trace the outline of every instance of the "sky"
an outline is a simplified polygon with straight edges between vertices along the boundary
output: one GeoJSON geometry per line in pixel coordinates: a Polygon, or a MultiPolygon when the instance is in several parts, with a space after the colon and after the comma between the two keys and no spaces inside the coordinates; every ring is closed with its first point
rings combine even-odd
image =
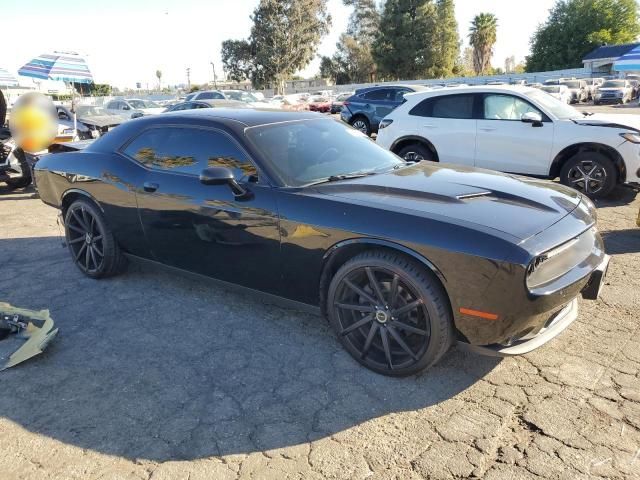
{"type": "MultiPolygon", "coordinates": [[[[223,40],[247,38],[251,27],[250,15],[259,0],[106,0],[95,2],[79,0],[0,0],[4,47],[0,51],[0,66],[15,74],[20,67],[36,56],[47,51],[75,51],[85,56],[97,83],[109,83],[120,88],[134,88],[136,83],[151,87],[157,83],[155,71],[162,70],[162,83],[171,85],[186,83],[186,69],[191,68],[191,83],[204,83],[213,79],[213,61],[218,77],[222,71],[220,45],[223,40]]],[[[529,40],[538,25],[545,21],[555,0],[456,0],[456,15],[461,38],[466,46],[469,25],[473,17],[479,12],[490,12],[498,17],[497,42],[494,49],[493,66],[504,67],[505,58],[514,54],[517,62],[523,60],[529,50],[529,40]]],[[[343,5],[341,0],[328,0],[328,6],[333,19],[331,30],[318,48],[318,55],[333,55],[337,40],[346,27],[351,9],[343,5]]],[[[311,77],[318,72],[317,58],[299,74],[311,77]]],[[[31,79],[20,77],[21,84],[30,85],[31,79]]]]}

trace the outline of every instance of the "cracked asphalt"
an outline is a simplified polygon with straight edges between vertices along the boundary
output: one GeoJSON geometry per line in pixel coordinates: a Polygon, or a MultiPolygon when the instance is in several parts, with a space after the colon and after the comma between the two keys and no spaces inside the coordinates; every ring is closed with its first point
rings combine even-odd
{"type": "Polygon", "coordinates": [[[29,309],[49,309],[61,333],[44,355],[0,374],[0,479],[373,479],[481,478],[494,479],[547,478],[551,479],[640,478],[640,342],[638,338],[640,295],[640,229],[634,225],[640,202],[633,190],[621,189],[611,201],[599,202],[599,225],[613,259],[601,301],[581,302],[579,319],[556,340],[526,356],[501,360],[476,356],[454,349],[434,368],[419,377],[392,379],[373,374],[356,364],[341,348],[322,318],[272,305],[208,284],[132,264],[124,276],[98,282],[83,277],[72,264],[57,235],[56,211],[40,202],[33,190],[11,192],[0,186],[0,300],[29,309]]]}

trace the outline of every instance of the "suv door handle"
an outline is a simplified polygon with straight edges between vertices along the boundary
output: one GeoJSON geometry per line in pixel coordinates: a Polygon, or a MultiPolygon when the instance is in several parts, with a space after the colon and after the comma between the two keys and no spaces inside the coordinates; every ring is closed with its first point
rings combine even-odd
{"type": "Polygon", "coordinates": [[[436,126],[432,124],[424,124],[423,127],[426,128],[436,128],[436,126]]]}
{"type": "Polygon", "coordinates": [[[147,192],[151,193],[156,191],[159,187],[160,186],[156,183],[150,182],[144,182],[143,187],[144,191],[147,192]]]}
{"type": "Polygon", "coordinates": [[[494,127],[479,127],[479,130],[487,132],[494,131],[497,129],[494,127]]]}

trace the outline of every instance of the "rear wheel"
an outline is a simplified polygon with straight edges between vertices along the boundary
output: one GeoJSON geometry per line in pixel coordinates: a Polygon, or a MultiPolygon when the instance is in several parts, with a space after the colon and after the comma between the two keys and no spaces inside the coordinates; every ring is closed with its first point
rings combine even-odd
{"type": "Polygon", "coordinates": [[[595,152],[581,152],[575,155],[564,164],[561,170],[560,177],[561,183],[576,189],[593,198],[600,198],[606,196],[614,189],[617,182],[617,173],[616,168],[611,160],[603,154],[595,152]]]}
{"type": "Polygon", "coordinates": [[[351,125],[356,129],[360,131],[369,137],[371,134],[371,128],[369,123],[366,118],[361,116],[357,116],[352,120],[351,125]]]}
{"type": "Polygon", "coordinates": [[[382,251],[371,251],[360,254],[343,265],[334,276],[330,284],[327,299],[327,311],[331,325],[343,346],[359,363],[376,372],[392,376],[404,376],[414,374],[436,363],[450,347],[453,341],[453,324],[447,297],[437,280],[421,265],[394,253],[382,251]]]}
{"type": "Polygon", "coordinates": [[[432,151],[422,144],[418,143],[415,143],[408,145],[399,150],[398,155],[405,160],[411,162],[418,162],[424,160],[431,161],[435,161],[435,157],[432,151]]]}
{"type": "Polygon", "coordinates": [[[75,201],[68,207],[65,217],[65,231],[66,241],[72,258],[77,267],[86,275],[92,278],[101,278],[115,275],[121,272],[124,268],[126,261],[114,236],[107,224],[103,214],[94,204],[87,200],[80,199],[75,201]]]}

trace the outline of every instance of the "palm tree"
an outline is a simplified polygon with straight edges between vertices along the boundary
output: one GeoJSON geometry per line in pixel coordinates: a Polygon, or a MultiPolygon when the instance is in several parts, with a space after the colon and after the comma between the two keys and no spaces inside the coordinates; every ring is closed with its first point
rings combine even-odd
{"type": "Polygon", "coordinates": [[[156,70],[156,76],[158,79],[158,85],[159,91],[161,88],[161,80],[162,74],[161,70],[156,70]]]}
{"type": "Polygon", "coordinates": [[[490,13],[480,13],[473,18],[469,32],[469,38],[470,44],[473,48],[473,62],[476,75],[480,75],[488,73],[491,57],[493,53],[493,47],[496,42],[497,19],[496,16],[490,13]]]}

